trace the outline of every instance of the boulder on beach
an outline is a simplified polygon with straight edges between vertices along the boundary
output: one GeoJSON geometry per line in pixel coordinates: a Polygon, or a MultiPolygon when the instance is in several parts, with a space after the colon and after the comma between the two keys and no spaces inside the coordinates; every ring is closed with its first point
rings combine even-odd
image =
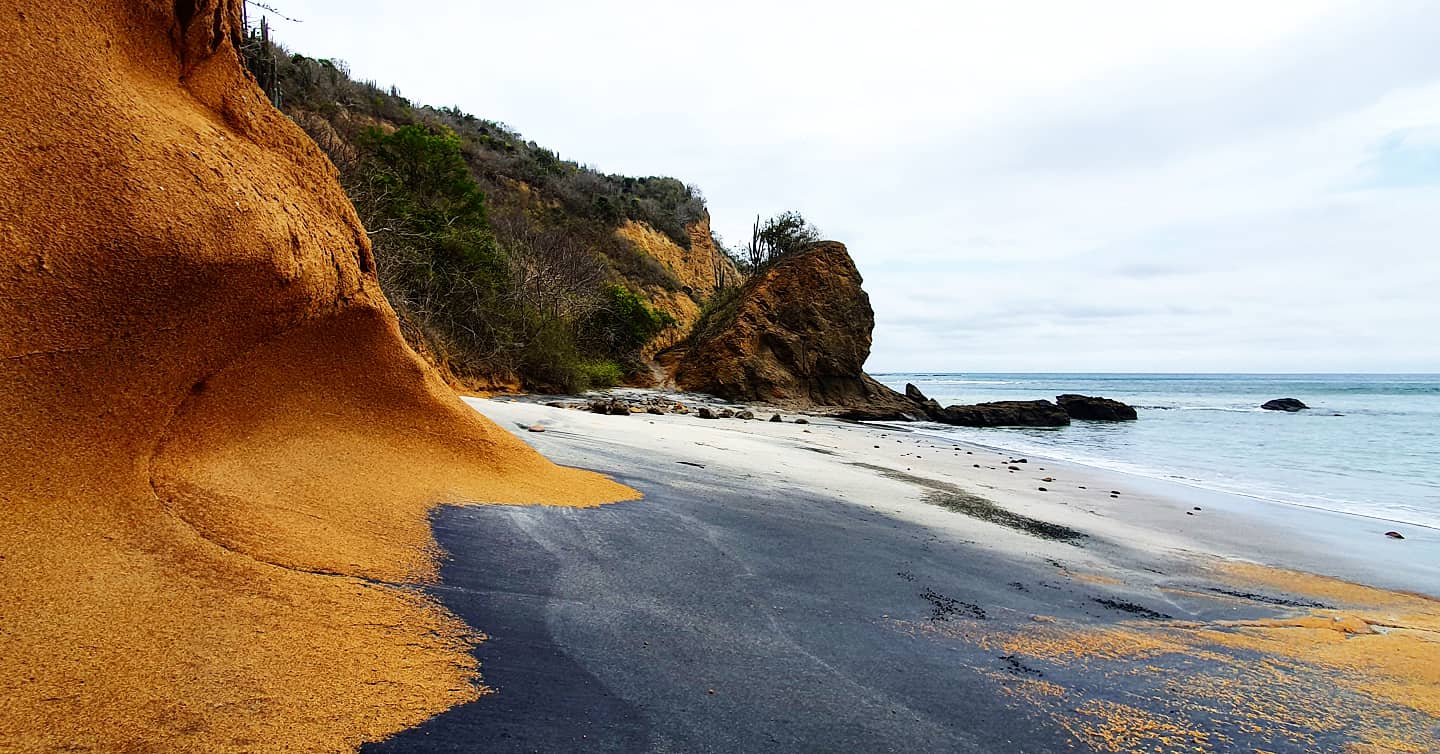
{"type": "Polygon", "coordinates": [[[592,413],[611,415],[628,415],[632,413],[630,405],[626,402],[621,400],[615,399],[606,400],[602,399],[598,399],[590,402],[589,409],[592,413]]]}
{"type": "Polygon", "coordinates": [[[1063,394],[1056,397],[1057,404],[1073,419],[1108,421],[1132,421],[1137,419],[1137,414],[1134,408],[1120,401],[1102,397],[1073,394],[1063,394]]]}
{"type": "Polygon", "coordinates": [[[1260,406],[1262,409],[1275,411],[1296,412],[1310,408],[1305,404],[1296,398],[1282,398],[1270,400],[1260,406]]]}

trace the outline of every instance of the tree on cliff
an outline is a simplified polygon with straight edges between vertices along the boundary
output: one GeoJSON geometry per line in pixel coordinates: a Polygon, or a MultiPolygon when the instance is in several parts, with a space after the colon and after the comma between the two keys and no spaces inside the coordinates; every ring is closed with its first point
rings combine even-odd
{"type": "Polygon", "coordinates": [[[746,249],[747,260],[753,270],[758,270],[786,255],[803,249],[821,240],[821,233],[798,212],[787,211],[763,221],[758,215],[752,229],[752,237],[746,249]]]}

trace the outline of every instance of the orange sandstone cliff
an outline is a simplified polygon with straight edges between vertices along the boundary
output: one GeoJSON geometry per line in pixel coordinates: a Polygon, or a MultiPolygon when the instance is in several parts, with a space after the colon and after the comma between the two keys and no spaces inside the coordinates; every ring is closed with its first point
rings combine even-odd
{"type": "Polygon", "coordinates": [[[675,321],[644,347],[641,356],[648,359],[684,340],[701,316],[702,304],[712,299],[719,289],[737,285],[744,279],[732,260],[716,246],[711,234],[710,219],[707,213],[688,227],[691,247],[683,248],[666,235],[642,222],[627,221],[615,233],[639,251],[655,259],[668,270],[683,287],[678,291],[670,291],[654,285],[638,284],[651,307],[670,315],[675,321]]]}
{"type": "Polygon", "coordinates": [[[0,727],[0,750],[348,751],[481,694],[465,626],[407,585],[434,578],[437,565],[426,512],[438,502],[593,504],[632,497],[634,492],[596,475],[556,467],[463,405],[402,342],[394,315],[379,293],[366,235],[337,183],[334,170],[304,133],[271,107],[242,71],[236,53],[240,0],[96,0],[86,3],[0,2],[0,239],[0,727]]]}

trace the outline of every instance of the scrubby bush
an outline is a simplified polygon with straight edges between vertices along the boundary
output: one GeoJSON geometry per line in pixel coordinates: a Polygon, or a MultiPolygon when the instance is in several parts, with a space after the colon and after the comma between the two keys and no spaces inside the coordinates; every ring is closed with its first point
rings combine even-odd
{"type": "Polygon", "coordinates": [[[650,307],[637,291],[682,291],[682,285],[665,265],[615,233],[627,220],[647,223],[685,249],[691,245],[689,227],[705,216],[704,198],[697,189],[673,178],[612,176],[569,160],[526,139],[505,124],[476,117],[452,107],[423,107],[372,81],[355,81],[343,62],[305,57],[251,34],[241,48],[247,64],[274,101],[311,135],[339,170],[343,184],[372,240],[375,268],[387,298],[401,316],[406,336],[462,377],[512,373],[533,389],[574,390],[615,383],[639,367],[639,352],[674,319],[650,307]]]}
{"type": "Polygon", "coordinates": [[[787,211],[763,221],[757,216],[752,231],[752,238],[746,249],[750,270],[758,270],[789,254],[799,251],[821,240],[821,233],[798,212],[787,211]]]}
{"type": "Polygon", "coordinates": [[[630,290],[622,286],[612,284],[607,287],[608,303],[591,322],[591,331],[596,338],[607,345],[612,352],[622,354],[632,354],[667,327],[675,323],[674,318],[666,312],[655,310],[630,290]]]}
{"type": "Polygon", "coordinates": [[[583,362],[580,366],[579,370],[586,383],[585,388],[602,388],[611,387],[621,383],[625,377],[625,372],[619,364],[613,361],[600,360],[596,361],[583,362]]]}

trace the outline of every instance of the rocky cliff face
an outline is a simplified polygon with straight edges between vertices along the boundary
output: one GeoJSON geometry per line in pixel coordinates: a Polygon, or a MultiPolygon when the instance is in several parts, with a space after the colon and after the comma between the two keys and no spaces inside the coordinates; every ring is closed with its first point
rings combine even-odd
{"type": "Polygon", "coordinates": [[[867,376],[862,368],[870,352],[874,315],[860,275],[843,243],[823,242],[782,259],[747,282],[740,291],[699,324],[683,353],[672,354],[675,380],[681,388],[710,393],[733,400],[761,401],[787,405],[841,407],[887,414],[915,411],[912,403],[867,376]]]}
{"type": "Polygon", "coordinates": [[[682,290],[674,291],[636,281],[630,283],[643,291],[650,306],[675,318],[675,324],[656,336],[642,351],[642,357],[648,359],[684,340],[700,317],[702,303],[712,299],[718,287],[739,284],[742,278],[733,261],[716,247],[711,235],[710,219],[707,212],[699,221],[688,226],[691,243],[688,249],[681,246],[668,236],[641,222],[627,221],[616,232],[617,236],[641,252],[655,259],[681,283],[682,290]]]}
{"type": "Polygon", "coordinates": [[[741,277],[733,262],[715,246],[711,233],[710,218],[707,211],[698,221],[686,227],[691,241],[688,249],[681,246],[664,234],[642,223],[628,220],[617,233],[666,267],[683,286],[683,292],[701,301],[709,300],[719,287],[739,284],[741,277]]]}
{"type": "Polygon", "coordinates": [[[394,316],[377,288],[369,242],[326,159],[304,133],[272,108],[238,63],[241,0],[96,0],[86,3],[0,2],[0,100],[0,321],[0,556],[0,739],[17,750],[348,750],[478,696],[465,626],[417,593],[363,582],[421,582],[436,573],[426,511],[437,502],[467,499],[596,503],[634,494],[600,477],[555,467],[462,404],[402,342],[394,316]]]}

